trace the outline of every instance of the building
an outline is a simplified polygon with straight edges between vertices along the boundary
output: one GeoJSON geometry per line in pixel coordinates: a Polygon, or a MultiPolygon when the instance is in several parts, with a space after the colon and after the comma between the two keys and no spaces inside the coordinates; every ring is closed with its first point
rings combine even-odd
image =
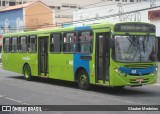
{"type": "Polygon", "coordinates": [[[43,2],[53,9],[55,10],[55,15],[56,23],[59,24],[57,23],[61,24],[67,22],[72,22],[73,20],[73,11],[77,9],[89,8],[98,6],[111,5],[109,4],[125,3],[123,4],[130,3],[135,3],[144,1],[148,1],[146,0],[40,0],[43,2]]]}
{"type": "Polygon", "coordinates": [[[9,33],[17,32],[26,30],[27,29],[35,29],[40,28],[46,26],[55,24],[54,13],[52,9],[42,2],[40,1],[34,1],[36,2],[31,2],[19,5],[14,6],[10,6],[5,8],[1,10],[0,11],[0,34],[9,33]]]}
{"type": "MultiPolygon", "coordinates": [[[[81,9],[74,11],[73,15],[73,19],[75,23],[73,24],[76,26],[85,25],[94,23],[109,22],[113,23],[116,22],[124,22],[128,21],[135,22],[146,22],[151,23],[157,25],[157,29],[160,25],[160,20],[155,19],[157,18],[152,19],[149,15],[149,12],[153,10],[157,10],[160,9],[160,3],[158,0],[153,3],[152,6],[150,1],[146,2],[135,3],[129,4],[114,4],[105,6],[89,8],[81,9]]],[[[157,31],[157,36],[159,36],[158,33],[157,31]]]]}
{"type": "Polygon", "coordinates": [[[73,20],[73,11],[77,9],[81,9],[86,8],[98,6],[105,5],[121,3],[127,4],[125,3],[132,3],[137,2],[146,1],[148,0],[0,0],[0,9],[1,9],[8,6],[12,6],[20,4],[23,4],[27,2],[36,1],[41,1],[48,5],[50,7],[54,10],[56,11],[55,14],[56,23],[59,24],[61,24],[67,22],[72,22],[73,20]]]}
{"type": "Polygon", "coordinates": [[[13,6],[26,3],[31,1],[33,0],[0,0],[0,9],[2,9],[9,6],[13,6]]]}

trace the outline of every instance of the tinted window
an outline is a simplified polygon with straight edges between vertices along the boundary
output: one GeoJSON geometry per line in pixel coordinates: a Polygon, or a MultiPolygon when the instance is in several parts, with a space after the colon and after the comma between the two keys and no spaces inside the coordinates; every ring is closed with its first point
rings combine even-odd
{"type": "Polygon", "coordinates": [[[19,52],[26,52],[27,50],[27,37],[25,36],[21,37],[19,39],[19,52]]]}
{"type": "Polygon", "coordinates": [[[17,37],[13,37],[11,38],[12,42],[12,47],[11,45],[12,52],[18,52],[18,38],[17,37]]]}
{"type": "Polygon", "coordinates": [[[11,47],[10,42],[10,38],[4,38],[4,51],[5,53],[10,52],[10,45],[11,47]]]}
{"type": "Polygon", "coordinates": [[[37,40],[36,36],[29,36],[28,39],[28,51],[31,52],[36,52],[37,48],[36,49],[37,44],[37,40]]]}
{"type": "Polygon", "coordinates": [[[93,49],[92,50],[93,46],[93,37],[90,31],[85,31],[87,32],[79,32],[78,41],[78,52],[83,53],[92,53],[93,49]]]}
{"type": "Polygon", "coordinates": [[[76,48],[76,34],[74,33],[66,33],[64,34],[63,45],[63,51],[66,52],[75,52],[76,48]]]}
{"type": "Polygon", "coordinates": [[[55,34],[51,34],[50,41],[50,52],[61,52],[61,34],[57,33],[53,33],[55,34]]]}

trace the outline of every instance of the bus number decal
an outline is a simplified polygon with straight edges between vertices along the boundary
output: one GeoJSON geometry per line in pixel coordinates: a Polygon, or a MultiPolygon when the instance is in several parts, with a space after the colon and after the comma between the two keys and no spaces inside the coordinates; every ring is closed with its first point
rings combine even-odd
{"type": "Polygon", "coordinates": [[[22,60],[29,60],[31,59],[27,56],[28,57],[22,57],[22,60]]]}
{"type": "Polygon", "coordinates": [[[68,64],[73,65],[73,61],[72,60],[68,62],[70,63],[68,64]]]}

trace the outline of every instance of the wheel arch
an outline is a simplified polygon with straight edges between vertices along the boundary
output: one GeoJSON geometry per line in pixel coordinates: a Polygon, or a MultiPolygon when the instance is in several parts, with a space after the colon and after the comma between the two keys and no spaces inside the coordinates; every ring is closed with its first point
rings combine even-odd
{"type": "Polygon", "coordinates": [[[29,64],[29,62],[28,64],[27,62],[23,64],[22,75],[24,72],[24,67],[27,65],[31,66],[29,64]]]}
{"type": "Polygon", "coordinates": [[[90,82],[89,73],[87,71],[84,67],[80,67],[76,69],[75,76],[75,81],[78,81],[78,73],[83,70],[86,72],[89,80],[89,84],[90,82]]]}

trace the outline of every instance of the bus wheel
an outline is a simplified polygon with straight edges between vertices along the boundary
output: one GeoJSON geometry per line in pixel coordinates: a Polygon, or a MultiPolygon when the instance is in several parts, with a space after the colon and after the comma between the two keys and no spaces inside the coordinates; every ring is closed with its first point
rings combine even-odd
{"type": "Polygon", "coordinates": [[[27,81],[31,80],[31,69],[29,65],[27,65],[29,64],[25,65],[23,71],[25,80],[29,80],[27,81]]]}
{"type": "Polygon", "coordinates": [[[78,74],[78,84],[79,88],[85,90],[89,89],[89,81],[88,76],[86,72],[87,71],[81,70],[78,74]]]}

